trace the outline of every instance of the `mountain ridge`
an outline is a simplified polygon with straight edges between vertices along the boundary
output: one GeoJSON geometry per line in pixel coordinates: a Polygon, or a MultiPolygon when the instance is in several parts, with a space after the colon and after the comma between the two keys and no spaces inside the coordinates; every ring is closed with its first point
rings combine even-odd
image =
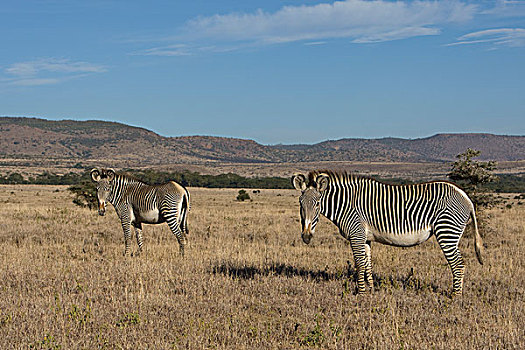
{"type": "Polygon", "coordinates": [[[101,159],[124,160],[144,164],[226,162],[255,163],[307,162],[314,161],[373,161],[396,162],[442,162],[454,160],[455,156],[470,147],[481,151],[481,160],[512,161],[525,159],[525,136],[513,135],[498,135],[487,133],[441,133],[423,138],[408,139],[389,137],[371,139],[361,138],[344,138],[336,140],[328,140],[313,144],[265,145],[249,139],[201,135],[187,136],[162,136],[145,128],[121,123],[98,120],[78,121],[65,119],[58,121],[36,118],[14,117],[0,117],[0,157],[21,157],[72,158],[82,160],[94,160],[101,159]]]}

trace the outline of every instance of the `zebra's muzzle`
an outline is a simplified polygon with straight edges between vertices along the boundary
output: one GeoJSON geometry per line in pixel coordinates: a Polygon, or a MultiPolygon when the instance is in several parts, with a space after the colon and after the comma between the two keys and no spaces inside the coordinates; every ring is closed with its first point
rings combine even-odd
{"type": "Polygon", "coordinates": [[[312,227],[311,223],[308,223],[308,224],[303,231],[301,235],[301,237],[303,241],[305,244],[309,244],[310,242],[312,237],[312,233],[311,228],[312,227]]]}
{"type": "Polygon", "coordinates": [[[106,209],[105,207],[105,203],[99,203],[99,206],[98,213],[100,216],[104,216],[105,214],[106,209]]]}
{"type": "Polygon", "coordinates": [[[311,234],[302,234],[301,236],[303,241],[305,244],[309,244],[311,240],[312,236],[311,234]]]}

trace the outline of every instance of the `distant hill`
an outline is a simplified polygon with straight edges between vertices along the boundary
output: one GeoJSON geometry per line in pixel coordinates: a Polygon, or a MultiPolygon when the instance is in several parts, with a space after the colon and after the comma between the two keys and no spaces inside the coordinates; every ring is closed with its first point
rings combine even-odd
{"type": "Polygon", "coordinates": [[[119,160],[154,165],[173,163],[182,164],[193,164],[211,162],[265,163],[324,161],[371,161],[414,162],[449,161],[469,147],[480,150],[482,154],[481,158],[502,161],[525,160],[525,136],[508,136],[488,134],[438,134],[427,138],[413,139],[390,138],[372,139],[347,138],[338,140],[331,140],[311,145],[262,145],[252,140],[206,136],[164,137],[146,129],[113,122],[99,121],[76,121],[68,120],[56,121],[34,118],[0,117],[0,157],[18,157],[90,160],[119,160]]]}

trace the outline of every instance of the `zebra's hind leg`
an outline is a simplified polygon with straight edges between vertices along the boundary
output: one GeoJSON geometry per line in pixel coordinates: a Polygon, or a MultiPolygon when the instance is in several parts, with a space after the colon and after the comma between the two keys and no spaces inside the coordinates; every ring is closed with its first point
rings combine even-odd
{"type": "Polygon", "coordinates": [[[372,242],[368,241],[365,244],[365,249],[367,261],[365,273],[366,277],[367,283],[371,291],[374,291],[374,287],[373,280],[372,272],[371,253],[371,243],[372,242]]]}
{"type": "Polygon", "coordinates": [[[189,234],[189,231],[187,223],[188,209],[188,207],[183,207],[181,211],[181,223],[180,221],[181,231],[185,234],[189,234]]]}
{"type": "Polygon", "coordinates": [[[180,254],[183,258],[184,257],[186,241],[186,237],[185,233],[181,230],[179,223],[177,222],[176,218],[170,218],[172,219],[167,219],[168,227],[169,225],[170,229],[177,239],[179,244],[179,248],[180,254]]]}
{"type": "Polygon", "coordinates": [[[452,296],[458,296],[462,294],[464,274],[465,268],[464,262],[458,247],[459,236],[455,234],[451,234],[449,233],[445,234],[436,234],[437,240],[440,246],[451,269],[452,274],[453,278],[453,285],[452,296]]]}
{"type": "Polygon", "coordinates": [[[138,256],[142,253],[143,247],[142,224],[141,226],[140,222],[139,224],[135,224],[134,226],[136,237],[137,242],[138,246],[138,250],[136,254],[134,255],[138,256]]]}
{"type": "Polygon", "coordinates": [[[453,261],[448,261],[451,268],[453,276],[453,289],[452,296],[458,296],[462,294],[464,277],[465,267],[463,259],[458,248],[453,257],[453,261]]]}

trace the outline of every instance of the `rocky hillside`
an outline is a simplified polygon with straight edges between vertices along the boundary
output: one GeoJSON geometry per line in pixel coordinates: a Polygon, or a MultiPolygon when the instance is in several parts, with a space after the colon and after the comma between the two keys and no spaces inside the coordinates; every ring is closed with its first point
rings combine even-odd
{"type": "Polygon", "coordinates": [[[331,140],[311,145],[262,145],[252,140],[206,136],[164,137],[146,129],[113,122],[97,121],[75,121],[69,120],[55,121],[33,118],[22,118],[0,117],[0,156],[7,157],[50,158],[88,160],[123,160],[145,164],[190,163],[221,162],[256,163],[275,162],[342,161],[383,161],[408,162],[449,161],[469,147],[483,151],[481,158],[502,161],[525,160],[525,136],[507,136],[487,134],[439,134],[431,137],[411,140],[396,138],[368,139],[349,139],[331,140]]]}

